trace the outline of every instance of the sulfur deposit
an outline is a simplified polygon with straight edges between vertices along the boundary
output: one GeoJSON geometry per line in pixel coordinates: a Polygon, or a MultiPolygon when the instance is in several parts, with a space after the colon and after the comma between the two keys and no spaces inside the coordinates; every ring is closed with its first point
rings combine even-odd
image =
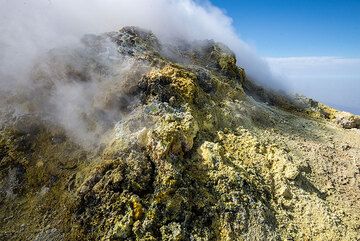
{"type": "Polygon", "coordinates": [[[162,45],[152,33],[133,27],[128,27],[118,31],[99,36],[89,35],[84,37],[81,49],[75,52],[54,50],[48,57],[53,74],[49,75],[40,64],[34,67],[33,79],[43,95],[29,99],[30,93],[22,99],[7,98],[8,103],[16,102],[21,114],[5,109],[1,112],[6,120],[2,123],[0,137],[0,240],[256,240],[360,240],[360,125],[358,116],[340,112],[315,101],[301,97],[290,97],[258,87],[236,63],[235,55],[225,46],[214,41],[182,42],[162,45]],[[62,125],[57,116],[47,115],[53,108],[45,104],[61,80],[81,86],[102,86],[96,94],[90,94],[90,104],[79,106],[82,126],[62,125]],[[85,135],[73,135],[80,127],[87,131],[85,135]],[[124,71],[124,59],[128,65],[124,71]]]}

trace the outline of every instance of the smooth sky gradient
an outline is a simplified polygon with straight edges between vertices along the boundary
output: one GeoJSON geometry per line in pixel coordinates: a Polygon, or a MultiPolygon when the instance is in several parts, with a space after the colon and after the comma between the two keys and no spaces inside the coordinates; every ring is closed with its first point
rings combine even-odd
{"type": "Polygon", "coordinates": [[[259,54],[263,56],[279,57],[300,56],[336,56],[357,58],[360,57],[360,0],[250,0],[234,0],[230,1],[218,0],[211,0],[213,4],[225,10],[228,15],[232,17],[234,25],[242,39],[255,46],[259,54]]]}
{"type": "Polygon", "coordinates": [[[360,0],[253,0],[249,1],[241,0],[231,1],[211,0],[212,3],[220,8],[233,19],[233,25],[240,37],[257,50],[258,54],[267,59],[272,70],[286,79],[286,85],[289,91],[306,95],[339,109],[360,114],[360,0]]]}

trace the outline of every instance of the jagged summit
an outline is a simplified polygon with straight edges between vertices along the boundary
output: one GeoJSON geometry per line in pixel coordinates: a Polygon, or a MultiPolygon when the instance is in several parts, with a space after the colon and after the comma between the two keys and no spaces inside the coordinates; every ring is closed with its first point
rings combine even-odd
{"type": "Polygon", "coordinates": [[[0,133],[0,235],[0,239],[43,240],[284,240],[359,240],[360,194],[359,190],[360,144],[359,121],[357,116],[342,113],[315,101],[304,98],[292,98],[260,87],[246,77],[245,70],[237,66],[235,56],[227,47],[212,41],[162,43],[150,32],[133,27],[126,27],[117,32],[84,36],[81,46],[51,51],[34,69],[32,78],[37,87],[14,99],[9,97],[7,103],[14,103],[18,112],[9,111],[0,133]]]}

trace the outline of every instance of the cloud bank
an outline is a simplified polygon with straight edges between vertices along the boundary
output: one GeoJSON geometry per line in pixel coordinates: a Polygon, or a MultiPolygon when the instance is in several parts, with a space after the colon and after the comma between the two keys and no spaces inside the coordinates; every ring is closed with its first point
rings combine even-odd
{"type": "Polygon", "coordinates": [[[302,94],[311,97],[328,104],[336,108],[358,114],[360,114],[360,59],[356,58],[322,57],[288,57],[284,58],[266,58],[271,67],[272,71],[283,77],[282,79],[286,79],[284,86],[289,91],[302,94]]]}

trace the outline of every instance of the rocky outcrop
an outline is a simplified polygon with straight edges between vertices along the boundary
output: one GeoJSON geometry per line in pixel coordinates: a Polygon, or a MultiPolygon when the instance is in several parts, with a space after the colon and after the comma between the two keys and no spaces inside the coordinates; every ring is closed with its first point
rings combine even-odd
{"type": "Polygon", "coordinates": [[[343,112],[341,112],[337,114],[336,118],[336,122],[341,126],[346,129],[350,129],[355,128],[360,129],[360,117],[358,116],[352,115],[354,114],[343,112]]]}
{"type": "MultiPolygon", "coordinates": [[[[116,115],[103,128],[101,141],[90,148],[78,144],[65,129],[31,114],[22,123],[19,118],[5,123],[0,133],[1,184],[0,238],[5,239],[70,240],[355,240],[359,238],[360,209],[359,178],[360,134],[354,130],[344,130],[332,122],[335,117],[323,106],[324,113],[319,110],[321,104],[311,105],[264,90],[260,92],[246,77],[244,70],[236,66],[235,56],[226,47],[211,41],[170,45],[161,45],[153,34],[133,27],[100,36],[87,36],[84,40],[86,51],[103,53],[107,49],[113,58],[133,58],[132,71],[126,72],[126,81],[107,90],[102,105],[95,101],[97,107],[117,108],[116,115]],[[115,52],[107,48],[107,40],[116,45],[115,52]]],[[[86,115],[87,120],[98,120],[97,111],[86,115]]],[[[116,80],[120,76],[109,71],[105,75],[116,80]]],[[[345,123],[344,128],[358,126],[345,123]]],[[[118,59],[110,59],[116,65],[118,59]]],[[[346,121],[340,118],[340,125],[346,121]]]]}

